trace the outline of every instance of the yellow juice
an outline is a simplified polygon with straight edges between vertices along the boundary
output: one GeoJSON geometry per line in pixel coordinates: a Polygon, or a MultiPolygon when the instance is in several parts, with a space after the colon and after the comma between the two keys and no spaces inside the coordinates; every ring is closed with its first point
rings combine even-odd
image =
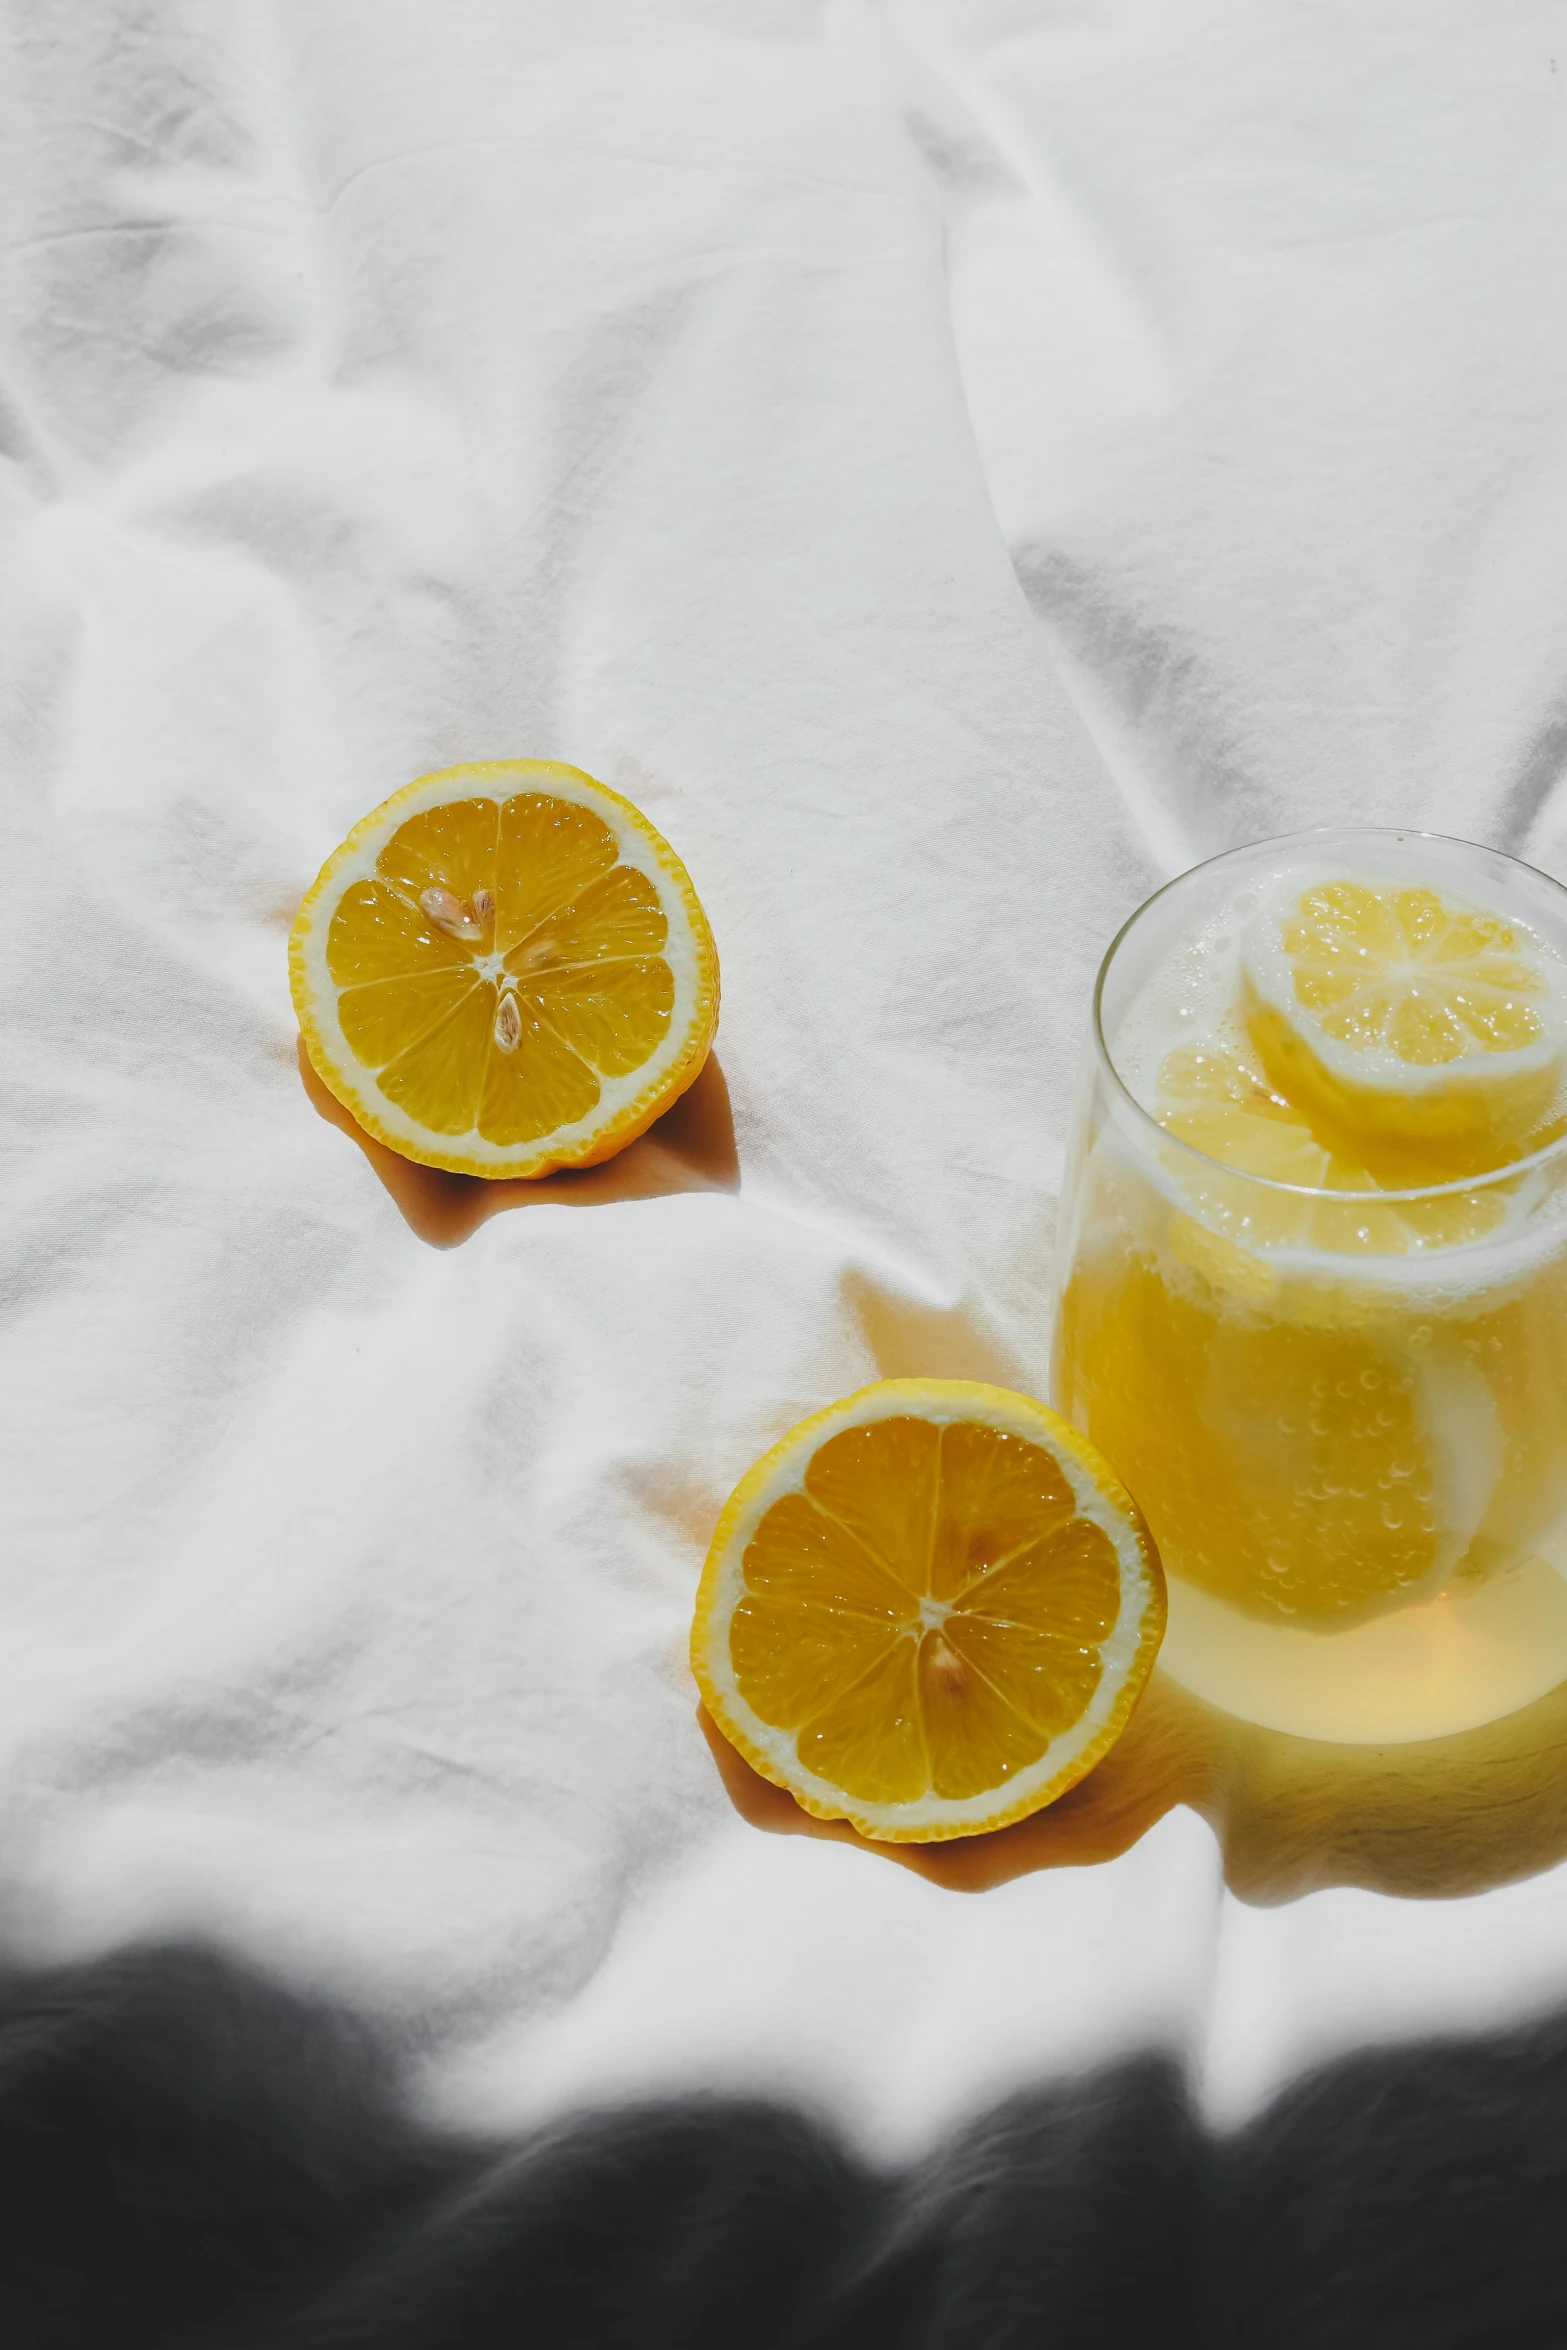
{"type": "Polygon", "coordinates": [[[1099,1036],[1064,1213],[1053,1367],[1054,1402],[1104,1450],[1146,1514],[1171,1582],[1165,1670],[1226,1710],[1311,1737],[1394,1740],[1445,1734],[1511,1711],[1567,1678],[1567,1075],[1567,926],[1554,885],[1503,858],[1418,836],[1322,836],[1235,853],[1175,885],[1124,933],[1101,981],[1099,1036]],[[1320,967],[1278,957],[1277,937],[1319,951],[1300,906],[1327,908],[1320,967]],[[1365,1043],[1335,990],[1346,968],[1380,1029],[1365,1043]],[[1447,989],[1480,1041],[1431,1029],[1447,989]],[[1378,1040],[1399,1017],[1415,1054],[1407,1067],[1378,1040]]]}

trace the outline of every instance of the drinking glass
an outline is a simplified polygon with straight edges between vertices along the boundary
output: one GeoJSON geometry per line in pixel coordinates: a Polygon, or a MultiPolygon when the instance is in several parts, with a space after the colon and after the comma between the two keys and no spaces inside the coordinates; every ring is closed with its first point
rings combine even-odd
{"type": "Polygon", "coordinates": [[[1502,853],[1420,832],[1323,830],[1233,850],[1187,872],[1146,902],[1112,942],[1100,970],[1058,1239],[1052,1386],[1054,1404],[1101,1448],[1143,1509],[1167,1569],[1171,1612],[1160,1664],[1181,1684],[1234,1715],[1311,1738],[1387,1743],[1452,1733],[1510,1713],[1567,1679],[1567,1135],[1498,1170],[1405,1190],[1319,1190],[1237,1171],[1166,1130],[1133,1093],[1117,1049],[1152,980],[1200,929],[1243,919],[1281,875],[1341,872],[1435,889],[1523,924],[1567,958],[1567,890],[1502,853]]]}

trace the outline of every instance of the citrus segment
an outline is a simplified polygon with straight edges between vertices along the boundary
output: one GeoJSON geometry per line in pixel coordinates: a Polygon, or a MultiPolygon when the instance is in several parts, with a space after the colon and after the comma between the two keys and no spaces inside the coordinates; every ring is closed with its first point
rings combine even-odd
{"type": "Polygon", "coordinates": [[[743,1479],[721,1517],[703,1574],[692,1637],[692,1664],[714,1721],[749,1760],[818,1816],[847,1818],[866,1835],[890,1841],[928,1841],[989,1830],[1043,1806],[1078,1780],[1120,1732],[1150,1668],[1164,1622],[1163,1576],[1137,1510],[1091,1445],[1041,1404],[976,1382],[888,1381],[860,1392],[795,1429],[743,1479]]]}
{"type": "Polygon", "coordinates": [[[467,971],[448,969],[377,980],[345,991],[339,1000],[339,1014],[344,1033],[357,1059],[371,1067],[383,1066],[453,1012],[471,993],[471,981],[467,971]]]}
{"type": "Polygon", "coordinates": [[[415,1160],[483,1176],[532,1175],[603,1159],[645,1130],[699,1072],[717,1023],[718,969],[710,931],[687,874],[668,845],[631,804],[581,771],[547,762],[514,760],[448,770],[414,783],[363,820],[326,865],[301,906],[290,942],[291,981],[305,1043],[318,1073],[370,1133],[415,1160]]]}
{"type": "Polygon", "coordinates": [[[421,1128],[439,1135],[458,1135],[472,1126],[474,1110],[490,1051],[494,1012],[482,989],[471,985],[433,1026],[424,1029],[380,1068],[378,1079],[381,1095],[421,1128]]]}
{"type": "Polygon", "coordinates": [[[496,879],[499,903],[504,910],[496,947],[506,954],[595,880],[615,866],[618,853],[613,832],[591,809],[537,793],[519,793],[505,801],[499,829],[496,879]]]}
{"type": "Polygon", "coordinates": [[[377,858],[377,872],[386,884],[416,905],[427,888],[443,888],[465,902],[480,888],[493,888],[497,813],[496,801],[487,796],[468,796],[467,792],[418,809],[399,823],[377,858]]]}

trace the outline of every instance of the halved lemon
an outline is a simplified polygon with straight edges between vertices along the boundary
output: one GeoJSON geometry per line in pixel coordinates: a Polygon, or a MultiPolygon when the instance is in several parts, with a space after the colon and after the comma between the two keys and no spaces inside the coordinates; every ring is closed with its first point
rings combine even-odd
{"type": "Polygon", "coordinates": [[[1043,1807],[1079,1780],[1119,1736],[1151,1668],[1166,1621],[1163,1574],[1140,1512],[1094,1447],[1055,1413],[1025,1396],[962,1380],[889,1380],[864,1389],[798,1425],[743,1478],[722,1513],[701,1578],[691,1642],[692,1667],[715,1723],[751,1764],[819,1818],[844,1818],[869,1838],[895,1842],[934,1841],[992,1830],[1043,1807]]]}
{"type": "Polygon", "coordinates": [[[1248,1029],[1272,1085],[1315,1124],[1333,1129],[1388,1166],[1405,1188],[1501,1167],[1559,1132],[1567,980],[1557,957],[1525,926],[1425,886],[1331,876],[1266,905],[1251,921],[1242,951],[1248,1029]]]}
{"type": "Polygon", "coordinates": [[[552,762],[520,760],[463,765],[418,779],[365,817],[329,859],[301,904],[290,939],[290,980],[306,1048],[322,1080],[367,1131],[409,1159],[485,1178],[527,1176],[603,1161],[643,1132],[699,1074],[716,1028],[720,980],[712,934],[687,872],[669,845],[630,802],[580,770],[552,762]]]}

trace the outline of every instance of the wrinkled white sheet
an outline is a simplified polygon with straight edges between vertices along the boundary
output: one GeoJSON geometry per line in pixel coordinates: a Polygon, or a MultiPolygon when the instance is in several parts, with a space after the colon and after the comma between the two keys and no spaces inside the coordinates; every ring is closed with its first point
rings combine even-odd
{"type": "Polygon", "coordinates": [[[1191,2048],[1214,2111],[1238,2113],[1310,2057],[1378,2033],[1490,2021],[1555,1995],[1567,1928],[1567,1877],[1423,1905],[1345,1889],[1262,1910],[1226,1895],[1214,1835],[1180,1808],[1119,1859],[962,1899],[853,1850],[758,1835],[729,1809],[695,1725],[683,1640],[706,1532],[740,1470],[806,1410],[881,1373],[953,1371],[1041,1389],[1063,1121],[1099,951],[1148,888],[1214,847],[1333,815],[1420,823],[1502,843],[1566,874],[1567,32],[1548,0],[886,0],[264,0],[6,1],[3,317],[6,1114],[0,1861],[10,1948],[64,1954],[189,1931],[417,2022],[442,2097],[500,2119],[647,2085],[750,2080],[821,2094],[879,2144],[904,2145],[1001,2087],[1161,2038],[1191,2048]],[[313,1108],[299,1076],[282,950],[300,891],[354,817],[429,767],[504,753],[566,757],[632,794],[688,860],[724,958],[720,1079],[628,1161],[455,1233],[451,1195],[399,1183],[313,1108]]]}

